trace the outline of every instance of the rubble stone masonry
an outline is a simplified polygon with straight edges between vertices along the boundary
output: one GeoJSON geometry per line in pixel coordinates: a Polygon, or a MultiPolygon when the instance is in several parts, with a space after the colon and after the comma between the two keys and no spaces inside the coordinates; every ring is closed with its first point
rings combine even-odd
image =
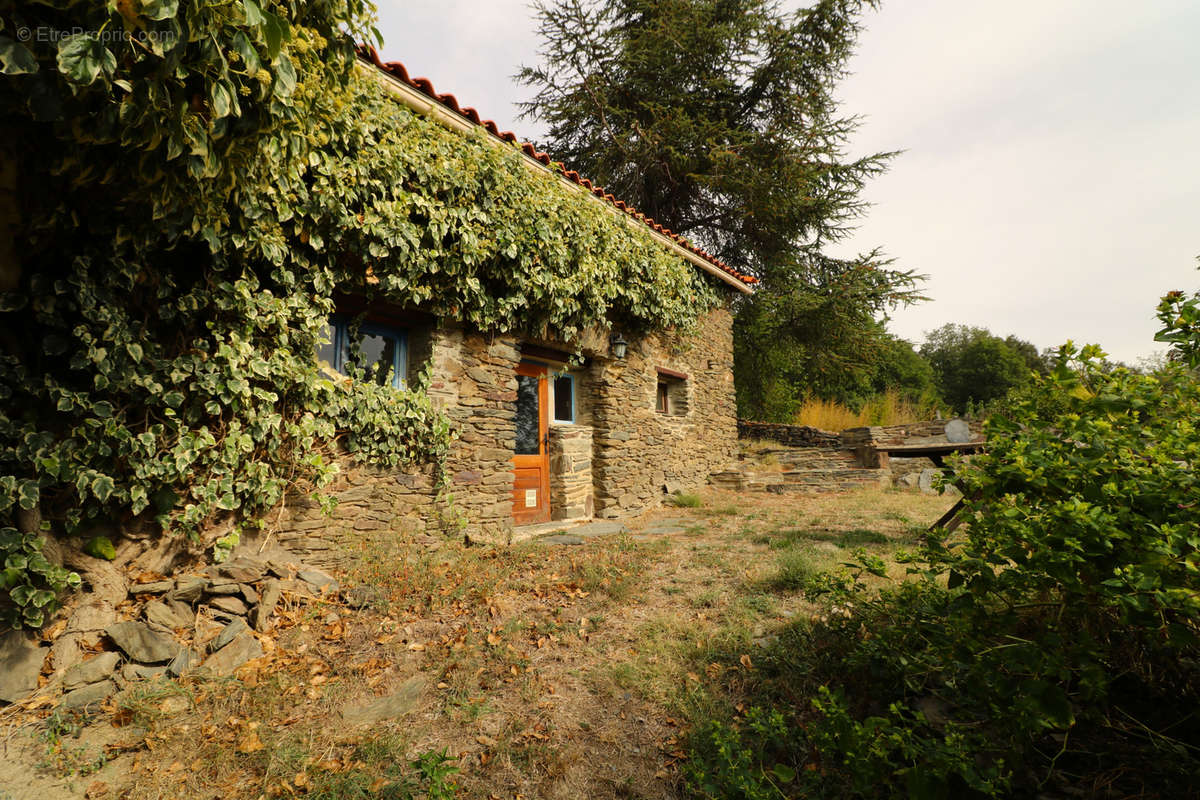
{"type": "MultiPolygon", "coordinates": [[[[726,309],[716,309],[702,321],[697,336],[655,335],[630,343],[626,359],[616,359],[606,352],[591,353],[577,380],[578,406],[589,410],[573,424],[550,426],[551,513],[554,519],[632,515],[659,505],[669,492],[696,489],[736,458],[737,426],[732,375],[732,316],[726,309]],[[659,380],[669,383],[673,400],[666,414],[655,409],[659,380]]],[[[447,461],[447,495],[438,500],[431,468],[392,470],[361,467],[347,459],[331,494],[339,501],[329,516],[311,498],[293,497],[268,520],[268,530],[278,543],[312,564],[334,566],[351,557],[366,534],[403,536],[431,544],[447,533],[463,530],[470,536],[504,541],[512,532],[512,457],[515,439],[516,368],[521,359],[520,342],[513,336],[489,337],[464,331],[458,324],[440,323],[427,330],[410,333],[410,358],[431,365],[430,394],[451,420],[458,435],[447,461]]]]}

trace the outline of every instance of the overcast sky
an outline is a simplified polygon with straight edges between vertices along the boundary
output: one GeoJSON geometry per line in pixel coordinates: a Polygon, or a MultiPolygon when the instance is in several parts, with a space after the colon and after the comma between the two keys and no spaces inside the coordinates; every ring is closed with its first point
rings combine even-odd
{"type": "MultiPolygon", "coordinates": [[[[1152,341],[1156,300],[1168,290],[1200,288],[1196,258],[1200,253],[1200,3],[1195,0],[1012,0],[1004,4],[965,3],[960,0],[885,0],[881,11],[868,13],[850,76],[839,89],[845,111],[866,118],[850,149],[850,156],[885,150],[904,150],[865,193],[873,206],[843,253],[881,246],[902,266],[927,274],[928,302],[895,312],[891,330],[918,343],[926,332],[950,321],[985,327],[1000,335],[1015,334],[1045,349],[1067,340],[1099,343],[1115,357],[1130,362],[1162,348],[1152,341]]],[[[385,60],[402,60],[413,76],[429,77],[437,88],[528,139],[542,133],[536,124],[518,120],[514,103],[530,93],[510,80],[519,65],[537,61],[535,22],[525,0],[378,0],[385,60]]]]}

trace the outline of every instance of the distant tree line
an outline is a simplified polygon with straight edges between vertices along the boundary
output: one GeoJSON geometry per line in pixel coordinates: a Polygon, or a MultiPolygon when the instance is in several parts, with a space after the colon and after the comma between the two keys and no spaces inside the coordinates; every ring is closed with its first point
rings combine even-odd
{"type": "Polygon", "coordinates": [[[806,400],[813,398],[837,402],[855,410],[883,393],[895,393],[907,404],[929,414],[965,414],[995,405],[1013,390],[1029,385],[1034,375],[1046,375],[1052,367],[1056,350],[1041,351],[1032,343],[1013,335],[1001,337],[982,327],[949,323],[927,334],[926,341],[918,347],[887,332],[883,324],[875,321],[853,341],[855,348],[833,346],[807,352],[799,348],[791,353],[772,351],[779,359],[778,363],[758,365],[766,368],[738,385],[739,413],[744,417],[789,422],[806,400]]]}

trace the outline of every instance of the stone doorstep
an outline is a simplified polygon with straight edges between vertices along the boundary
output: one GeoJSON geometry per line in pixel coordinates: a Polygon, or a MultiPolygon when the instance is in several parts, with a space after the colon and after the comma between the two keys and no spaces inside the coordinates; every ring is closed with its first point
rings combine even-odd
{"type": "Polygon", "coordinates": [[[577,518],[513,527],[512,532],[512,539],[513,543],[525,541],[547,534],[563,532],[595,521],[590,517],[579,517],[577,518]]]}

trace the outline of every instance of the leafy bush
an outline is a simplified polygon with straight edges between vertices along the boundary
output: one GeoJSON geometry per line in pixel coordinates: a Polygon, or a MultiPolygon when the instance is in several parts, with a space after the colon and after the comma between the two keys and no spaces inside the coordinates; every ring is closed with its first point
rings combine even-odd
{"type": "MultiPolygon", "coordinates": [[[[1183,796],[1200,790],[1200,725],[1192,714],[1200,695],[1200,511],[1194,466],[1200,459],[1200,382],[1181,364],[1148,376],[1104,367],[1098,348],[1076,349],[1067,343],[1053,369],[987,423],[989,451],[955,466],[955,478],[965,493],[962,534],[945,540],[933,536],[910,560],[913,578],[873,597],[850,572],[809,584],[844,610],[852,597],[854,613],[828,614],[819,624],[795,626],[766,660],[760,698],[785,714],[792,766],[808,781],[770,796],[891,797],[1026,796],[1058,786],[1106,785],[1117,791],[1183,796]]],[[[741,755],[717,758],[700,743],[693,787],[728,769],[741,755]]],[[[764,743],[754,736],[738,745],[753,752],[764,743]]]]}
{"type": "Polygon", "coordinates": [[[43,624],[48,614],[54,610],[59,593],[67,589],[78,587],[81,582],[79,575],[51,563],[41,552],[42,543],[38,534],[21,532],[14,527],[0,528],[0,564],[4,565],[0,577],[0,591],[7,593],[10,602],[0,609],[0,624],[15,628],[26,626],[37,628],[43,624]]]}

